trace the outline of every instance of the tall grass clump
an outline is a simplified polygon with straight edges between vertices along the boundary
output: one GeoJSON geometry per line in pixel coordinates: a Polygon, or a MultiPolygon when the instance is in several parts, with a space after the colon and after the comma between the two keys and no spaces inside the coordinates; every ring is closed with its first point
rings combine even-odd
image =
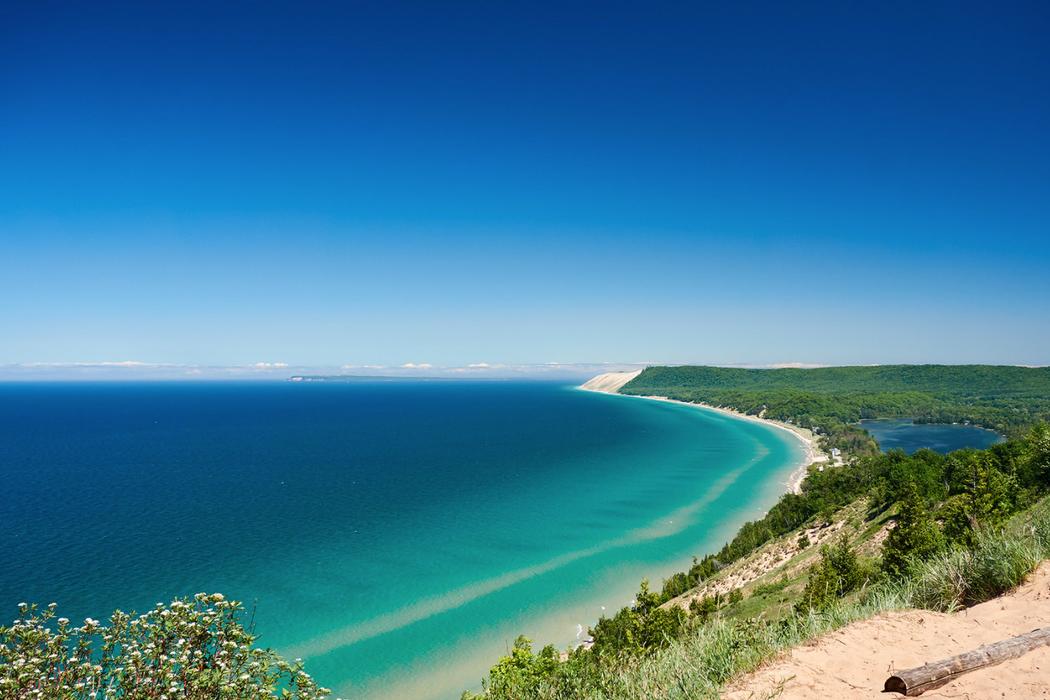
{"type": "Polygon", "coordinates": [[[953,549],[936,556],[925,563],[913,577],[902,582],[903,593],[911,606],[940,611],[951,611],[960,607],[973,605],[997,596],[1019,585],[1041,561],[1050,557],[1050,509],[1045,499],[1030,511],[1022,514],[1006,526],[996,530],[978,530],[975,534],[975,545],[970,549],[953,549]]]}

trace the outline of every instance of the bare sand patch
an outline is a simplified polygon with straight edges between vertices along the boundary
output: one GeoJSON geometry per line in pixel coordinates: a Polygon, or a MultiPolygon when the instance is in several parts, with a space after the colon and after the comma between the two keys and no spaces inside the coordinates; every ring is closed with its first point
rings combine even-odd
{"type": "MultiPolygon", "coordinates": [[[[731,684],[722,695],[728,700],[779,698],[786,700],[810,700],[820,698],[884,700],[902,695],[882,692],[885,681],[894,671],[919,666],[1050,624],[1050,562],[1044,562],[1027,582],[1011,593],[954,614],[915,610],[882,614],[870,620],[854,623],[797,648],[731,684]]],[[[947,685],[924,693],[922,698],[1050,698],[1050,647],[1043,647],[1014,660],[961,676],[947,685]]]]}
{"type": "Polygon", "coordinates": [[[606,393],[617,393],[619,389],[638,376],[643,370],[609,372],[598,375],[581,385],[581,389],[606,393]]]}

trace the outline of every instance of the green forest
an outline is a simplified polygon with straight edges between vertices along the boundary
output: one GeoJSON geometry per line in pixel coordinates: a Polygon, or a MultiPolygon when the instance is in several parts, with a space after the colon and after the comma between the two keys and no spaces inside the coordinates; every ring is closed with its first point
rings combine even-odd
{"type": "Polygon", "coordinates": [[[836,447],[854,455],[875,453],[877,447],[867,434],[854,424],[865,418],[913,418],[916,422],[949,423],[968,422],[998,431],[1007,436],[1015,436],[1035,422],[1050,420],[1050,367],[1031,368],[1012,366],[970,365],[887,365],[804,369],[750,369],[701,366],[649,367],[620,390],[620,394],[665,396],[677,400],[715,405],[815,429],[823,436],[823,448],[836,447]]]}

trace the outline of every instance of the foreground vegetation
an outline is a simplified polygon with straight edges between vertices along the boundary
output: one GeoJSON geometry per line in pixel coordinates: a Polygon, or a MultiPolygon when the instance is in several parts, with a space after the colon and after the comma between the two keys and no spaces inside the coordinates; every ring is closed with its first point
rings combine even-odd
{"type": "Polygon", "coordinates": [[[917,607],[950,611],[965,601],[974,604],[1017,586],[1039,561],[1050,557],[1050,515],[1044,509],[1033,527],[991,530],[980,536],[974,549],[945,552],[919,565],[913,577],[903,581],[885,580],[852,597],[838,600],[828,606],[775,620],[738,620],[718,618],[703,624],[691,625],[685,633],[655,654],[625,659],[620,663],[581,663],[575,658],[557,667],[531,654],[526,640],[519,640],[513,653],[492,670],[486,692],[479,697],[611,700],[680,700],[717,696],[728,680],[754,669],[779,653],[825,633],[885,611],[917,607]]]}
{"type": "MultiPolygon", "coordinates": [[[[748,524],[717,554],[696,562],[691,569],[668,578],[658,592],[643,583],[635,604],[601,620],[592,630],[593,647],[573,650],[563,662],[553,646],[534,653],[528,640],[520,637],[510,654],[492,668],[480,695],[465,698],[686,698],[714,696],[726,681],[799,642],[883,610],[910,607],[949,610],[991,598],[1018,584],[1042,559],[1050,557],[1050,507],[1044,499],[1050,492],[1050,429],[1039,424],[1020,437],[984,450],[962,450],[943,456],[925,449],[909,457],[899,452],[861,456],[842,467],[811,472],[800,495],[788,494],[762,519],[748,524]],[[863,556],[845,535],[823,548],[790,606],[780,614],[740,615],[749,603],[740,590],[726,596],[695,597],[688,610],[667,602],[717,575],[719,571],[778,536],[795,535],[802,525],[829,519],[842,506],[861,503],[870,521],[894,515],[895,525],[875,556],[863,556]]],[[[781,592],[775,583],[751,590],[751,597],[781,592]]]]}
{"type": "Polygon", "coordinates": [[[242,700],[280,697],[297,700],[320,700],[330,695],[303,670],[301,662],[287,663],[271,650],[252,647],[256,637],[239,622],[244,612],[240,603],[225,600],[221,594],[199,594],[192,600],[176,600],[167,606],[160,604],[141,616],[116,611],[106,624],[88,617],[82,625],[74,625],[66,618],[58,617],[55,604],[42,609],[35,605],[20,604],[18,617],[10,627],[0,627],[0,698],[21,699],[97,700],[115,698],[130,700],[159,700],[165,698],[187,698],[193,700],[242,700]]]}
{"type": "Polygon", "coordinates": [[[852,454],[875,454],[878,446],[854,423],[865,418],[912,418],[919,422],[971,422],[1013,437],[1036,422],[1050,420],[1050,368],[974,365],[891,365],[863,367],[836,367],[809,369],[746,369],[699,366],[649,367],[621,389],[621,393],[637,395],[659,395],[681,400],[721,406],[820,430],[826,448],[835,447],[852,454]]]}

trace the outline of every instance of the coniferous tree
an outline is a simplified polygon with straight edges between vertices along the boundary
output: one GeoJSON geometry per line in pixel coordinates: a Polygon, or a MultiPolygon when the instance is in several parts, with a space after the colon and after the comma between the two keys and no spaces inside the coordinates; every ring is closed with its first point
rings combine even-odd
{"type": "Polygon", "coordinates": [[[914,484],[909,484],[905,489],[905,496],[901,503],[895,527],[891,530],[884,545],[883,551],[882,570],[891,576],[898,577],[904,576],[915,562],[927,559],[933,554],[943,549],[945,545],[944,535],[930,516],[929,511],[914,484]]]}

